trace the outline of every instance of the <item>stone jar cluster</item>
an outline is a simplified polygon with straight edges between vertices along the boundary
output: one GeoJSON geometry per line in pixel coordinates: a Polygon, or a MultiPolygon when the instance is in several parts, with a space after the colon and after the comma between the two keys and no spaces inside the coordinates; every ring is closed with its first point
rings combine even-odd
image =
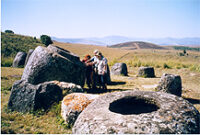
{"type": "Polygon", "coordinates": [[[46,109],[50,106],[55,102],[62,100],[62,91],[64,86],[67,90],[72,87],[71,91],[76,90],[83,92],[81,86],[83,86],[85,81],[85,65],[80,61],[79,57],[72,53],[68,51],[58,47],[50,45],[46,49],[46,47],[39,46],[34,50],[30,56],[28,61],[24,69],[23,76],[22,74],[21,80],[15,82],[12,88],[11,93],[9,100],[8,107],[9,109],[23,112],[27,112],[34,111],[41,108],[46,109]]]}

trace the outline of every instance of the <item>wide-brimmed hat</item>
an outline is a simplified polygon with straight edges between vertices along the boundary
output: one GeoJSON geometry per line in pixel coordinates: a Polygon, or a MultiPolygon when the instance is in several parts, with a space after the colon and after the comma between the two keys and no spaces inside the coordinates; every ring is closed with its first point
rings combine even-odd
{"type": "Polygon", "coordinates": [[[98,56],[102,56],[102,53],[100,52],[99,51],[98,53],[94,55],[98,56]]]}
{"type": "Polygon", "coordinates": [[[95,49],[97,50],[94,50],[94,51],[95,56],[98,52],[99,54],[99,50],[95,49]]]}

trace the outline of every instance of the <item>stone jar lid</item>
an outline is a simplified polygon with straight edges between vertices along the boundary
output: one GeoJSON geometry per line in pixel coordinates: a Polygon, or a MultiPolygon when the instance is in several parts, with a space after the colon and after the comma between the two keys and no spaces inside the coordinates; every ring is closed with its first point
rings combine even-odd
{"type": "Polygon", "coordinates": [[[140,134],[149,134],[172,133],[186,134],[189,133],[198,133],[199,127],[199,113],[194,106],[187,101],[180,97],[170,94],[161,92],[139,91],[129,90],[131,91],[117,92],[111,93],[103,95],[93,101],[79,116],[74,125],[72,129],[72,133],[77,134],[140,134]]]}

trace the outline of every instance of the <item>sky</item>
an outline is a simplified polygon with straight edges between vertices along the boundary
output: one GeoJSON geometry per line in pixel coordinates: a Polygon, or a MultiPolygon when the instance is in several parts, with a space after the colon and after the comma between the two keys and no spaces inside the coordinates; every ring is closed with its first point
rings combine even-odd
{"type": "Polygon", "coordinates": [[[157,38],[172,37],[176,38],[191,37],[200,37],[200,0],[1,0],[1,31],[9,30],[13,30],[15,33],[25,35],[34,36],[38,37],[43,34],[60,38],[74,38],[97,37],[116,35],[131,37],[152,38],[157,38]]]}

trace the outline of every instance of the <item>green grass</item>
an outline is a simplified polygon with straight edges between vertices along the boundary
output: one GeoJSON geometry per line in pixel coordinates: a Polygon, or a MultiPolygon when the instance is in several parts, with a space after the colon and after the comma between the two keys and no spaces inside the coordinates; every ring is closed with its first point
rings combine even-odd
{"type": "Polygon", "coordinates": [[[57,104],[54,104],[50,109],[46,111],[42,110],[37,110],[39,111],[29,113],[11,112],[11,111],[7,109],[7,105],[10,94],[10,91],[14,82],[20,79],[22,74],[23,70],[22,68],[18,68],[2,67],[1,70],[1,133],[7,134],[11,134],[15,133],[20,134],[71,134],[71,130],[63,121],[60,114],[61,108],[61,103],[57,104]]]}
{"type": "Polygon", "coordinates": [[[29,36],[17,35],[18,34],[7,33],[1,32],[1,66],[6,67],[10,67],[12,64],[14,58],[16,54],[20,51],[28,53],[29,49],[33,49],[37,47],[38,46],[44,46],[44,44],[42,44],[40,40],[34,38],[29,36]]]}
{"type": "Polygon", "coordinates": [[[1,66],[4,67],[11,67],[14,59],[13,57],[6,57],[2,56],[1,59],[1,66]]]}

